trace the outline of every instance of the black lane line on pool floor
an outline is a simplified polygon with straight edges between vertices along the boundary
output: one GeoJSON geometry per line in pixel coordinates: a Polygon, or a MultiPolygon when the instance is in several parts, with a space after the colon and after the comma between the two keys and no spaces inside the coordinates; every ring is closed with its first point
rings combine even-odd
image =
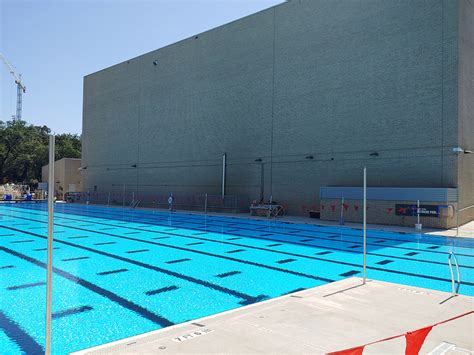
{"type": "Polygon", "coordinates": [[[87,259],[91,258],[87,256],[83,256],[81,257],[75,257],[62,259],[61,261],[72,261],[81,260],[87,259]]]}
{"type": "MultiPolygon", "coordinates": [[[[360,265],[335,260],[318,258],[301,254],[292,253],[257,247],[221,241],[212,240],[200,237],[194,237],[172,233],[149,231],[148,232],[160,234],[167,234],[184,238],[212,241],[218,243],[224,243],[239,246],[246,246],[249,248],[283,254],[291,256],[296,256],[330,263],[343,264],[355,267],[360,268],[360,265]]],[[[424,278],[432,278],[437,279],[436,276],[421,275],[400,271],[375,267],[367,267],[376,270],[384,271],[389,273],[406,274],[412,276],[424,278]]],[[[445,263],[423,260],[414,260],[410,258],[399,257],[391,255],[368,253],[368,255],[387,257],[408,260],[414,262],[421,262],[435,264],[445,265],[445,263]]],[[[133,239],[141,242],[161,245],[173,248],[174,247],[164,244],[154,243],[139,239],[133,239]]],[[[39,223],[46,223],[44,222],[15,216],[11,218],[25,219],[39,223]]],[[[341,251],[339,249],[328,247],[322,247],[322,248],[341,251]]],[[[474,266],[470,266],[460,265],[460,267],[469,268],[474,268],[474,266]]],[[[71,218],[63,217],[58,217],[67,220],[77,220],[71,218]]],[[[127,239],[127,237],[121,237],[116,235],[110,234],[111,235],[119,238],[123,238],[127,239]]],[[[247,262],[243,260],[235,259],[240,262],[247,262]]],[[[132,227],[125,227],[129,229],[136,229],[132,227]]],[[[222,257],[224,256],[216,256],[215,254],[211,254],[213,256],[222,257]]],[[[295,242],[292,244],[301,244],[296,242],[295,242]]],[[[183,249],[188,251],[193,249],[183,249]]],[[[105,223],[96,223],[100,225],[105,223]]],[[[75,228],[70,226],[68,228],[75,228]]]]}
{"type": "MultiPolygon", "coordinates": [[[[93,292],[102,296],[137,314],[142,317],[147,319],[163,327],[174,325],[174,323],[156,314],[141,306],[97,285],[71,274],[70,273],[56,267],[53,267],[53,273],[82,286],[93,292]]],[[[0,246],[0,250],[4,251],[23,260],[30,262],[30,263],[45,269],[48,268],[46,264],[38,260],[8,248],[0,246]]]]}
{"type": "MultiPolygon", "coordinates": [[[[98,254],[106,256],[145,268],[156,271],[194,283],[206,287],[244,300],[238,303],[245,305],[257,302],[264,299],[269,298],[266,295],[252,296],[246,294],[239,291],[234,290],[206,281],[165,269],[159,267],[123,257],[98,250],[76,244],[58,239],[55,239],[56,242],[92,252],[98,254]]],[[[48,238],[34,233],[16,229],[11,227],[0,226],[0,228],[4,228],[18,232],[34,236],[42,239],[46,239],[48,238]]],[[[0,250],[4,247],[0,246],[0,250]]]]}
{"type": "MultiPolygon", "coordinates": [[[[299,245],[313,246],[333,250],[337,250],[351,252],[343,247],[341,248],[337,248],[325,246],[320,246],[312,244],[302,244],[296,241],[283,240],[283,242],[299,245]]],[[[191,236],[155,231],[149,231],[127,226],[122,228],[132,229],[149,232],[174,235],[191,238],[191,236]]],[[[369,252],[367,255],[370,255],[386,257],[390,257],[414,261],[413,259],[390,255],[369,252]]],[[[331,237],[335,237],[338,238],[338,236],[320,237],[322,236],[315,237],[300,235],[300,237],[307,237],[316,238],[317,241],[329,241],[331,237]]],[[[282,241],[274,238],[267,238],[255,235],[256,236],[245,236],[249,238],[278,241],[282,241]]],[[[414,260],[417,262],[433,263],[441,265],[445,265],[445,263],[426,260],[414,260]]],[[[424,252],[447,255],[446,252],[423,249],[424,252]]],[[[409,250],[414,250],[410,248],[400,247],[387,245],[386,248],[409,250]]],[[[362,245],[363,243],[343,240],[342,242],[346,244],[358,244],[362,245]]],[[[81,219],[77,219],[65,217],[57,217],[63,219],[77,221],[82,221],[81,219]]],[[[474,255],[457,253],[457,255],[470,257],[474,257],[474,255]]],[[[94,222],[99,225],[114,225],[108,223],[98,222],[94,222]]],[[[367,243],[368,246],[372,246],[381,247],[378,244],[367,243]]],[[[196,239],[213,241],[209,239],[196,237],[196,239]]],[[[292,235],[280,231],[280,235],[292,235]]],[[[203,230],[199,228],[187,228],[193,230],[203,230]]],[[[463,267],[470,268],[474,268],[474,266],[469,266],[463,265],[463,267]]],[[[252,229],[241,228],[241,230],[245,230],[254,231],[252,229]]],[[[79,216],[87,217],[89,215],[79,214],[79,216]]],[[[381,238],[379,237],[368,237],[368,239],[381,238]]],[[[27,208],[28,210],[39,211],[36,209],[32,209],[27,208]]],[[[196,224],[198,223],[190,222],[190,224],[196,224]]],[[[234,235],[242,236],[243,235],[235,234],[234,235]]],[[[212,232],[218,234],[220,232],[212,232]]],[[[208,225],[212,225],[209,222],[208,225]]],[[[429,242],[424,244],[430,244],[429,242]]],[[[404,242],[409,242],[408,240],[404,242]]]]}
{"type": "MultiPolygon", "coordinates": [[[[369,266],[366,268],[381,271],[389,273],[401,274],[420,278],[424,278],[442,281],[446,282],[450,282],[450,280],[445,279],[435,276],[422,275],[406,272],[400,271],[381,268],[373,266],[369,266]]],[[[140,241],[144,243],[156,244],[161,245],[167,247],[180,249],[184,250],[189,251],[190,249],[175,247],[164,244],[155,243],[143,240],[126,237],[117,236],[112,234],[108,234],[108,235],[120,238],[129,239],[140,241]]],[[[316,258],[315,257],[303,256],[307,258],[319,260],[341,264],[358,268],[362,267],[360,265],[339,261],[335,261],[316,258]]],[[[255,263],[227,257],[213,254],[205,252],[196,251],[192,251],[202,254],[209,255],[221,258],[233,259],[239,262],[254,264],[255,263]]],[[[296,272],[293,272],[287,269],[275,268],[281,270],[286,270],[282,272],[303,274],[305,277],[312,276],[296,272]]],[[[261,264],[257,264],[267,268],[271,268],[273,267],[261,264]]],[[[14,217],[16,218],[29,220],[31,219],[20,217],[14,217]]],[[[464,282],[463,284],[469,285],[474,283],[464,282]]],[[[79,228],[69,226],[69,228],[80,229],[82,228],[79,228]]],[[[38,223],[46,223],[33,220],[38,223]]],[[[287,254],[292,255],[292,253],[284,253],[287,254]]],[[[15,229],[6,227],[4,228],[11,229],[15,229]]],[[[101,234],[105,234],[102,231],[101,234]]]]}
{"type": "Polygon", "coordinates": [[[352,270],[347,272],[346,272],[339,275],[339,276],[344,277],[349,277],[360,273],[361,272],[356,270],[352,270]]]}
{"type": "Polygon", "coordinates": [[[31,336],[25,331],[15,322],[7,316],[0,310],[0,327],[9,339],[19,346],[21,351],[27,354],[43,354],[44,350],[42,346],[31,336]]]}
{"type": "MultiPolygon", "coordinates": [[[[211,218],[210,217],[206,223],[200,222],[196,222],[200,219],[196,215],[183,213],[173,214],[173,218],[185,221],[178,223],[196,224],[202,226],[206,225],[208,226],[225,227],[229,225],[229,223],[218,219],[222,217],[211,218]],[[212,221],[216,221],[213,225],[212,221]]],[[[143,223],[144,218],[148,221],[168,221],[168,216],[161,216],[155,215],[151,216],[145,213],[137,211],[127,211],[128,218],[136,219],[128,221],[136,224],[138,219],[143,223]],[[144,217],[134,217],[138,215],[144,217]]],[[[282,224],[293,225],[293,227],[277,226],[272,226],[268,228],[294,230],[294,232],[277,232],[281,234],[286,234],[300,232],[304,232],[328,234],[333,234],[335,232],[319,230],[322,228],[329,228],[331,227],[316,224],[314,226],[315,230],[313,231],[306,229],[299,229],[295,228],[293,223],[285,222],[282,224]]],[[[94,217],[93,212],[85,211],[81,208],[68,206],[67,207],[61,206],[61,212],[67,214],[68,214],[68,210],[79,211],[76,215],[80,215],[94,217]]],[[[369,231],[368,239],[377,239],[384,238],[384,240],[402,242],[412,242],[412,240],[406,239],[396,239],[387,237],[371,236],[369,231]]],[[[113,218],[110,218],[114,220],[123,220],[123,211],[103,211],[98,208],[95,209],[102,213],[114,216],[120,214],[121,219],[113,218]]],[[[239,225],[243,225],[261,227],[261,223],[254,221],[249,221],[241,218],[239,225]]],[[[362,237],[362,234],[352,234],[345,232],[339,232],[340,236],[330,236],[333,237],[339,237],[343,236],[354,237],[362,237]]],[[[20,207],[16,206],[14,207],[37,211],[43,211],[37,206],[20,207]]],[[[404,232],[394,232],[380,231],[380,232],[396,234],[411,234],[404,232]]],[[[428,241],[430,240],[426,240],[421,243],[428,244],[441,245],[428,241]]],[[[249,228],[243,228],[239,227],[239,229],[252,231],[255,229],[249,228]]],[[[348,229],[361,231],[361,229],[355,228],[346,228],[348,229]]],[[[150,225],[166,226],[159,223],[154,225],[154,223],[150,225]]],[[[467,248],[469,247],[458,246],[461,248],[467,248]]],[[[198,228],[195,230],[202,230],[202,228],[198,228]]],[[[472,255],[464,255],[467,256],[474,256],[472,255]]],[[[232,219],[238,219],[233,217],[232,217],[232,219]]]]}
{"type": "Polygon", "coordinates": [[[223,273],[216,275],[216,277],[223,278],[239,274],[241,274],[241,271],[233,271],[229,272],[223,273]]]}
{"type": "Polygon", "coordinates": [[[136,250],[126,251],[127,254],[131,254],[136,253],[147,252],[151,250],[147,249],[139,249],[141,250],[136,250]]]}
{"type": "Polygon", "coordinates": [[[192,260],[188,258],[182,258],[184,259],[180,259],[168,261],[164,262],[167,264],[173,264],[180,263],[192,260]]]}
{"type": "MultiPolygon", "coordinates": [[[[67,228],[74,229],[82,230],[99,234],[101,234],[121,239],[126,239],[141,242],[143,243],[161,246],[167,248],[175,249],[209,256],[217,258],[225,259],[259,267],[265,268],[294,275],[312,279],[320,281],[328,282],[332,282],[336,280],[326,278],[291,270],[268,265],[245,260],[235,258],[228,256],[221,255],[203,251],[165,244],[150,241],[146,240],[123,236],[112,234],[110,233],[87,230],[77,227],[63,225],[55,223],[55,225],[59,225],[67,228]]],[[[18,231],[18,232],[32,235],[36,235],[34,233],[28,232],[22,230],[18,230],[13,228],[4,226],[0,226],[0,227],[12,230],[18,231]]],[[[30,220],[30,219],[23,217],[17,217],[15,218],[30,220]]],[[[47,223],[40,221],[35,221],[38,223],[47,223]]],[[[188,237],[191,238],[199,238],[197,237],[188,237]]],[[[86,248],[81,246],[77,247],[86,248]]],[[[317,258],[311,257],[309,257],[315,259],[317,258]]]]}
{"type": "Polygon", "coordinates": [[[174,291],[172,290],[176,290],[180,287],[178,287],[174,285],[172,286],[164,287],[159,289],[153,290],[151,290],[144,293],[148,296],[150,296],[158,294],[165,292],[174,291]]]}
{"type": "Polygon", "coordinates": [[[386,259],[388,260],[383,260],[376,263],[376,264],[381,265],[385,265],[393,262],[393,260],[390,260],[386,259]]]}
{"type": "Polygon", "coordinates": [[[298,260],[296,259],[286,259],[277,261],[275,261],[279,264],[283,264],[293,262],[298,260]]]}
{"type": "Polygon", "coordinates": [[[82,307],[72,308],[68,309],[52,313],[51,315],[52,319],[56,319],[72,315],[85,312],[88,311],[93,310],[93,307],[89,306],[80,306],[82,307]]]}
{"type": "Polygon", "coordinates": [[[14,268],[14,266],[12,265],[6,265],[4,266],[0,266],[0,270],[5,269],[14,268]]]}
{"type": "Polygon", "coordinates": [[[38,282],[26,284],[19,285],[7,287],[6,290],[12,291],[10,290],[16,290],[21,289],[34,287],[47,285],[46,284],[46,282],[41,281],[43,282],[38,282]]]}
{"type": "MultiPolygon", "coordinates": [[[[164,226],[168,224],[168,216],[164,217],[154,215],[153,218],[145,213],[138,214],[145,217],[136,218],[129,222],[136,222],[137,219],[143,222],[150,223],[150,226],[155,226],[157,225],[164,226]],[[156,223],[156,221],[166,221],[167,224],[156,223]],[[151,225],[150,221],[154,221],[151,225]]],[[[194,228],[187,227],[188,229],[203,230],[202,226],[206,225],[201,222],[196,222],[190,221],[190,219],[195,220],[197,219],[195,215],[189,214],[185,214],[181,213],[172,216],[175,217],[173,218],[182,220],[185,219],[185,224],[194,224],[202,227],[194,228]]],[[[223,221],[216,217],[215,219],[217,224],[214,225],[221,228],[225,228],[225,225],[228,225],[228,222],[223,221]]],[[[337,238],[341,238],[343,235],[348,236],[353,236],[360,237],[360,234],[351,234],[339,232],[340,236],[329,236],[329,238],[333,237],[337,238]]],[[[319,230],[317,230],[318,233],[327,234],[333,234],[333,232],[328,232],[320,230],[320,228],[328,228],[327,226],[315,225],[319,230]]],[[[388,240],[404,242],[410,242],[413,240],[406,239],[408,240],[403,239],[403,240],[384,237],[388,240]]],[[[241,220],[240,224],[245,224],[251,226],[261,226],[261,223],[254,224],[252,220],[250,223],[242,222],[241,220]]],[[[280,226],[273,226],[269,228],[280,229],[296,229],[294,228],[285,227],[280,226]]],[[[80,212],[75,215],[91,216],[83,210],[79,209],[80,212]]],[[[388,248],[401,249],[413,250],[413,249],[391,246],[387,246],[388,248]]],[[[61,211],[66,214],[70,213],[70,209],[74,210],[74,208],[70,208],[69,210],[63,208],[61,211]]],[[[26,208],[27,210],[42,211],[42,210],[35,208],[26,208]]],[[[421,262],[434,263],[427,260],[416,260],[417,262],[421,262]]],[[[135,210],[131,213],[126,212],[128,215],[132,215],[132,217],[136,215],[135,210]]],[[[394,257],[391,255],[384,255],[368,253],[374,255],[378,255],[388,257],[394,257]]],[[[311,231],[306,229],[302,229],[301,232],[317,232],[315,231],[311,231]]],[[[373,236],[373,237],[369,235],[368,238],[371,239],[376,238],[380,238],[380,236],[373,236]]],[[[107,211],[102,213],[102,214],[110,216],[110,211],[107,211]]],[[[246,236],[251,238],[262,239],[256,236],[246,236]]],[[[461,254],[468,257],[473,257],[473,255],[465,254],[461,254]]],[[[428,241],[423,241],[423,243],[428,244],[433,244],[428,241]]],[[[293,224],[286,222],[281,223],[286,224],[293,226],[293,224]]],[[[319,240],[324,240],[326,238],[318,237],[319,240]]],[[[405,258],[401,257],[401,259],[412,260],[412,259],[405,258]]],[[[444,252],[436,252],[442,254],[447,254],[444,252]]],[[[360,229],[354,228],[350,228],[354,230],[358,230],[360,229]]],[[[95,210],[101,212],[100,208],[95,210]]],[[[292,243],[292,241],[286,241],[284,242],[292,243]]],[[[463,248],[467,248],[469,247],[458,246],[463,248]]],[[[213,224],[207,223],[207,225],[213,225],[213,224]]],[[[433,262],[436,263],[441,264],[443,263],[437,262],[433,262]]],[[[245,230],[245,227],[240,229],[245,230]]],[[[233,220],[237,218],[232,217],[233,220]]],[[[279,233],[282,234],[288,234],[286,233],[279,233]]],[[[211,217],[210,220],[214,220],[211,217]]],[[[218,231],[214,233],[220,233],[218,231]]],[[[293,232],[299,232],[298,230],[293,232]]],[[[357,243],[356,241],[351,243],[357,243]]],[[[471,267],[469,266],[463,266],[466,267],[471,267]]],[[[207,226],[205,229],[207,230],[207,226]]]]}
{"type": "MultiPolygon", "coordinates": [[[[335,280],[326,279],[321,277],[306,274],[286,269],[283,269],[267,265],[229,257],[196,250],[167,245],[129,237],[121,236],[103,232],[94,232],[97,233],[107,235],[123,239],[128,239],[150,244],[154,244],[170,248],[183,250],[201,254],[208,255],[218,258],[222,258],[232,260],[239,262],[263,267],[301,276],[320,280],[321,281],[331,282],[335,280]]],[[[373,266],[367,266],[367,269],[377,270],[384,272],[410,276],[435,280],[446,282],[451,282],[451,280],[435,276],[422,275],[408,272],[386,269],[373,266]]],[[[340,261],[322,259],[310,256],[302,255],[291,253],[281,252],[285,254],[303,257],[311,259],[319,260],[331,263],[346,265],[358,268],[361,268],[361,265],[340,261]]],[[[13,228],[10,227],[0,226],[4,228],[32,235],[34,234],[13,228]]],[[[47,222],[38,221],[22,217],[14,217],[16,218],[34,221],[38,223],[45,223],[47,222]]],[[[68,228],[77,229],[83,229],[75,227],[58,224],[57,225],[68,228]]],[[[472,282],[462,282],[462,284],[469,285],[474,285],[472,282]]],[[[273,250],[261,248],[267,251],[279,252],[273,250]]],[[[95,231],[85,230],[89,232],[93,232],[95,231]]],[[[200,237],[193,237],[198,239],[200,237]]]]}
{"type": "MultiPolygon", "coordinates": [[[[279,251],[260,247],[243,244],[225,242],[222,240],[217,240],[200,237],[196,237],[174,233],[162,232],[156,231],[142,230],[142,232],[146,232],[160,234],[166,234],[179,237],[213,242],[223,244],[221,243],[232,245],[245,247],[288,255],[305,257],[332,263],[338,263],[337,261],[325,259],[312,258],[311,256],[307,256],[303,254],[288,253],[280,250],[279,251]]],[[[415,262],[419,262],[431,264],[445,265],[445,263],[441,262],[408,258],[401,256],[388,255],[368,252],[367,255],[393,258],[415,262]]],[[[312,244],[309,246],[338,251],[350,251],[348,250],[326,246],[320,246],[312,244]]],[[[254,239],[259,239],[276,241],[279,239],[259,237],[255,237],[254,239]]],[[[294,241],[295,242],[288,242],[291,244],[308,246],[309,245],[298,242],[294,241]]],[[[460,267],[467,268],[474,268],[474,266],[464,265],[460,265],[460,267]]],[[[59,219],[76,220],[71,218],[63,217],[58,217],[59,219]]],[[[121,227],[128,229],[137,229],[134,227],[121,227]]],[[[241,238],[228,238],[227,240],[243,239],[241,238]]],[[[447,255],[445,252],[434,252],[440,254],[447,255]]],[[[318,238],[316,239],[328,240],[324,238],[318,238]]],[[[352,248],[356,248],[357,246],[353,244],[352,248]]],[[[103,223],[97,222],[97,224],[105,224],[103,223]]],[[[422,250],[429,253],[431,251],[422,250]]],[[[324,254],[315,254],[318,255],[326,255],[324,254]]],[[[18,219],[22,217],[14,217],[18,219]]],[[[38,222],[37,220],[31,220],[38,222]]],[[[371,245],[369,242],[367,245],[371,245]]],[[[412,248],[407,250],[413,250],[412,248]]],[[[70,226],[69,226],[71,228],[75,228],[70,226]]]]}
{"type": "Polygon", "coordinates": [[[96,275],[102,276],[107,275],[119,273],[126,272],[129,270],[127,269],[116,269],[118,270],[114,270],[101,272],[96,273],[96,275]]]}

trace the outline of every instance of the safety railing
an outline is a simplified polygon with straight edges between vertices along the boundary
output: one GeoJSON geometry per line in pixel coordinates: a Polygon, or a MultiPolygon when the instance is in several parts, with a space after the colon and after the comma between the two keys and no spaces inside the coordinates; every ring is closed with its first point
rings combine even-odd
{"type": "Polygon", "coordinates": [[[452,252],[450,252],[448,258],[448,263],[450,270],[451,275],[452,291],[452,295],[454,296],[458,294],[461,283],[460,273],[459,266],[456,255],[452,252]],[[455,285],[455,281],[453,267],[451,259],[454,259],[457,275],[457,288],[455,285]]]}
{"type": "Polygon", "coordinates": [[[68,195],[68,201],[78,203],[112,205],[134,208],[138,207],[138,203],[142,207],[151,207],[176,210],[190,210],[206,212],[229,211],[248,211],[250,204],[250,200],[248,196],[228,195],[224,196],[207,194],[167,193],[145,193],[123,192],[107,192],[103,193],[95,192],[82,192],[68,195]]]}

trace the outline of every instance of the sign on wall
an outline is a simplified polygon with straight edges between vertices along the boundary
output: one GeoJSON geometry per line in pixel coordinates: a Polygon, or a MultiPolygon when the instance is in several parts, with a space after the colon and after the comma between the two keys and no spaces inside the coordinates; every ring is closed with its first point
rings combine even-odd
{"type": "MultiPolygon", "coordinates": [[[[416,204],[408,205],[410,204],[396,204],[396,215],[407,216],[417,216],[418,212],[418,208],[416,204]]],[[[420,205],[419,212],[420,216],[439,217],[440,213],[440,208],[436,205],[420,205]]]]}

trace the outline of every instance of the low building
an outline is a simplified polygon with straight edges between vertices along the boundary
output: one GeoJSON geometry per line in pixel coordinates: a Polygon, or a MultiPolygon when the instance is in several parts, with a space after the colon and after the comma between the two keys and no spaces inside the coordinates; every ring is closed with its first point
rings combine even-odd
{"type": "MultiPolygon", "coordinates": [[[[55,162],[54,170],[55,178],[55,189],[54,187],[55,196],[59,199],[63,199],[65,194],[68,192],[78,192],[82,191],[81,163],[81,159],[77,158],[64,158],[55,162]]],[[[48,182],[49,165],[42,166],[42,182],[48,182]]]]}

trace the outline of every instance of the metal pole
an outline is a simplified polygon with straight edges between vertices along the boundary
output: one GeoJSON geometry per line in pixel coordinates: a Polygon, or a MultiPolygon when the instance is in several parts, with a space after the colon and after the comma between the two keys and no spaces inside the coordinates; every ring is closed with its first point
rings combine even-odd
{"type": "Polygon", "coordinates": [[[417,200],[417,223],[419,226],[420,222],[420,202],[421,201],[417,200]]]}
{"type": "Polygon", "coordinates": [[[207,213],[208,197],[208,196],[207,192],[205,195],[204,211],[206,215],[207,213]]]}
{"type": "Polygon", "coordinates": [[[111,205],[110,204],[110,197],[111,193],[109,191],[108,196],[107,206],[111,205]]]}
{"type": "Polygon", "coordinates": [[[457,198],[456,215],[456,237],[460,236],[459,235],[459,186],[457,189],[457,198]]]}
{"type": "Polygon", "coordinates": [[[225,152],[222,156],[222,188],[221,192],[222,198],[223,200],[225,197],[225,191],[226,173],[226,154],[225,152]]]}
{"type": "Polygon", "coordinates": [[[366,229],[367,206],[367,178],[366,174],[367,170],[365,166],[364,168],[363,177],[363,284],[367,283],[366,282],[366,229]]]}
{"type": "Polygon", "coordinates": [[[123,184],[123,209],[125,205],[125,184],[123,184]]]}
{"type": "Polygon", "coordinates": [[[341,206],[340,221],[340,225],[344,225],[344,197],[342,197],[341,200],[341,206]]]}
{"type": "Polygon", "coordinates": [[[52,266],[53,258],[53,225],[54,219],[53,219],[54,187],[54,171],[55,149],[55,135],[49,135],[49,164],[48,187],[48,228],[47,251],[47,283],[46,292],[46,337],[45,354],[47,355],[51,354],[51,320],[52,298],[52,282],[53,264],[52,266]]]}

